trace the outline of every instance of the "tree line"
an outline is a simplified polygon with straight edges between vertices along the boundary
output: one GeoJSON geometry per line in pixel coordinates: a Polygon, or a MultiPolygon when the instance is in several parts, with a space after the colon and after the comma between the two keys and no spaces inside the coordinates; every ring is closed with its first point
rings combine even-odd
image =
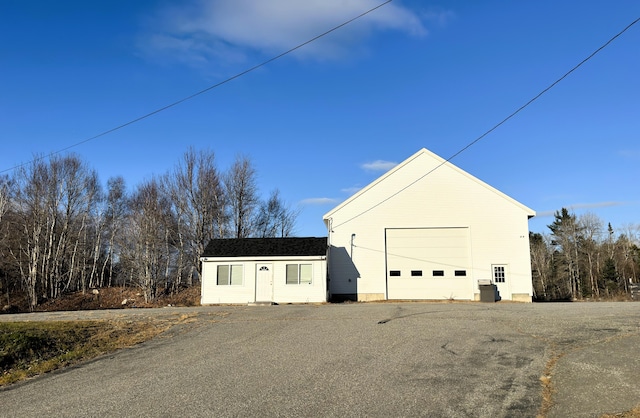
{"type": "MultiPolygon", "coordinates": [[[[0,288],[8,306],[15,295],[26,295],[32,309],[44,300],[55,299],[66,293],[117,285],[138,286],[147,301],[155,299],[159,291],[176,292],[179,288],[199,282],[201,267],[199,259],[211,238],[282,237],[293,236],[298,212],[285,203],[276,188],[265,200],[261,199],[257,185],[257,174],[249,158],[239,155],[227,171],[222,171],[217,167],[213,152],[189,149],[170,171],[142,182],[129,191],[122,176],[110,178],[103,187],[95,170],[75,154],[37,158],[0,179],[0,288]]],[[[534,295],[537,300],[607,299],[630,295],[630,284],[638,282],[640,271],[640,226],[629,226],[618,232],[592,214],[576,215],[563,208],[556,212],[548,233],[530,233],[530,245],[534,295]]]]}
{"type": "Polygon", "coordinates": [[[603,221],[594,214],[588,213],[578,216],[566,209],[555,212],[553,222],[548,226],[549,233],[530,233],[530,246],[534,293],[536,300],[565,300],[627,298],[630,294],[630,285],[638,282],[640,271],[640,249],[637,244],[640,240],[640,226],[629,225],[620,231],[615,231],[609,222],[605,229],[603,221]]]}
{"type": "Polygon", "coordinates": [[[238,156],[228,170],[223,172],[217,167],[213,152],[188,149],[174,168],[163,174],[142,182],[129,191],[122,177],[109,178],[104,188],[100,182],[97,173],[75,154],[37,158],[0,179],[0,287],[9,306],[13,295],[27,295],[31,310],[43,301],[68,293],[115,285],[139,286],[147,301],[155,299],[159,291],[174,292],[199,280],[201,269],[199,258],[211,238],[284,237],[293,235],[298,212],[285,203],[276,188],[262,201],[257,185],[257,173],[248,157],[238,156]]]}

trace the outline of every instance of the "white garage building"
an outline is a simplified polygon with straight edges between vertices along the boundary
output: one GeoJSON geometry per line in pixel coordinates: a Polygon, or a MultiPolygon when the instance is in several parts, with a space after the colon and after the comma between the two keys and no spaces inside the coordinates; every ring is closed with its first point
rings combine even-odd
{"type": "Polygon", "coordinates": [[[496,299],[531,302],[532,284],[529,245],[528,219],[536,215],[532,210],[427,150],[422,149],[322,217],[328,229],[329,258],[329,291],[332,299],[373,300],[412,300],[427,299],[480,300],[479,281],[490,281],[497,288],[496,299]]]}

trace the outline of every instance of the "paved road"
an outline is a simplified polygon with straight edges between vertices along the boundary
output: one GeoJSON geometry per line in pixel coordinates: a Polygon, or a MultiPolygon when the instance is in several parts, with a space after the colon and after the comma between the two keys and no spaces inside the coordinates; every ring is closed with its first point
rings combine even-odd
{"type": "Polygon", "coordinates": [[[114,317],[123,315],[161,317],[191,314],[197,319],[149,342],[58,373],[54,373],[0,391],[0,417],[172,416],[215,417],[238,416],[353,416],[364,417],[417,416],[440,417],[534,417],[541,410],[543,394],[541,378],[550,380],[554,403],[545,413],[549,417],[588,417],[627,410],[640,404],[640,303],[517,304],[443,303],[375,303],[302,306],[169,308],[157,310],[110,311],[56,314],[6,315],[1,320],[69,319],[76,317],[114,317]]]}

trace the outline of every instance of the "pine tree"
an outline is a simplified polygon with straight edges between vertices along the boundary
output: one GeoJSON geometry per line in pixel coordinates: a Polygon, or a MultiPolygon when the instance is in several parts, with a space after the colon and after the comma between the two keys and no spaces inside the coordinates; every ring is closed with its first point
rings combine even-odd
{"type": "Polygon", "coordinates": [[[619,276],[615,265],[615,261],[611,258],[607,258],[603,267],[601,274],[602,278],[603,284],[604,282],[605,290],[609,296],[613,295],[619,290],[618,281],[619,276]]]}

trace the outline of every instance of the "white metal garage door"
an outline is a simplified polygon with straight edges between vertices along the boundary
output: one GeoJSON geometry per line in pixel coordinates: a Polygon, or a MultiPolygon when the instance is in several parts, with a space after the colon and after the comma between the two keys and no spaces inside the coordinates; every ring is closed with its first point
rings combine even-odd
{"type": "Polygon", "coordinates": [[[473,295],[470,266],[470,244],[469,229],[464,227],[456,228],[408,228],[386,229],[386,250],[387,284],[388,299],[471,299],[473,295]]]}

